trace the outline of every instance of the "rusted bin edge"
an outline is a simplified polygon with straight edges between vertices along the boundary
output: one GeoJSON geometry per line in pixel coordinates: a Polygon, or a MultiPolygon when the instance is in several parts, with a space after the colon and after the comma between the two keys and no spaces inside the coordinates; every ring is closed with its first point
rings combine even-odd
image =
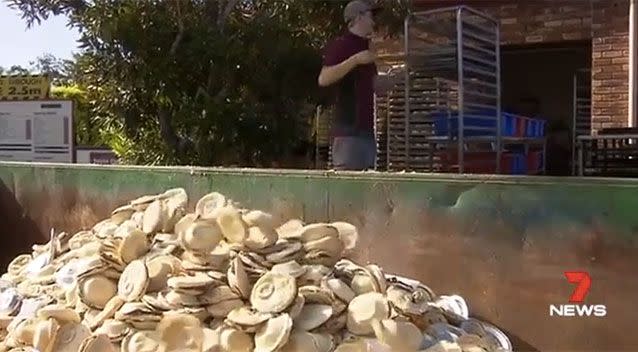
{"type": "Polygon", "coordinates": [[[184,187],[191,197],[191,204],[208,191],[217,190],[249,207],[268,209],[281,218],[301,217],[307,220],[347,220],[360,227],[361,242],[355,259],[378,262],[387,271],[421,280],[440,293],[459,293],[468,300],[471,312],[505,329],[513,338],[519,350],[568,351],[638,351],[638,335],[624,332],[621,327],[631,325],[638,310],[638,277],[632,273],[638,265],[638,246],[635,234],[638,224],[638,180],[529,177],[460,176],[370,173],[342,173],[270,170],[128,167],[7,163],[0,162],[1,197],[0,220],[2,264],[37,241],[42,242],[50,228],[73,231],[88,227],[109,214],[110,210],[134,197],[175,187],[184,187]],[[607,308],[607,317],[549,317],[549,305],[567,304],[574,286],[565,280],[564,270],[588,270],[593,283],[584,304],[604,304],[607,308]]]}

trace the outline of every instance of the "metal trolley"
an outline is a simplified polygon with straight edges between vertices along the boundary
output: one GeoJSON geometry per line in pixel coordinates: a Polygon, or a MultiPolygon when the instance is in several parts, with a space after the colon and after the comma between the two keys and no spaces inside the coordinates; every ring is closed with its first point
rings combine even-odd
{"type": "Polygon", "coordinates": [[[583,69],[575,72],[573,79],[573,109],[572,124],[571,128],[572,136],[571,146],[572,150],[572,175],[576,175],[581,166],[578,156],[578,152],[579,136],[589,136],[591,133],[591,71],[587,69],[583,69]]]}
{"type": "Polygon", "coordinates": [[[488,144],[496,151],[496,172],[500,172],[501,146],[501,111],[500,44],[499,21],[466,6],[460,6],[413,13],[405,19],[404,45],[406,54],[405,93],[406,138],[408,142],[407,154],[410,152],[410,129],[412,124],[419,122],[410,98],[414,71],[423,76],[442,79],[452,82],[448,90],[457,93],[448,95],[447,109],[438,111],[438,114],[446,114],[447,136],[430,136],[426,138],[435,150],[456,148],[457,152],[458,173],[463,173],[465,168],[465,154],[473,149],[481,148],[488,144]],[[470,124],[466,123],[469,118],[475,123],[470,124]]]}
{"type": "Polygon", "coordinates": [[[531,145],[543,145],[543,156],[545,148],[544,138],[511,137],[503,135],[501,100],[500,38],[498,21],[465,5],[412,13],[405,18],[402,63],[395,63],[395,69],[403,70],[403,81],[388,92],[375,97],[375,127],[377,139],[377,152],[376,169],[386,171],[447,172],[475,172],[473,167],[487,161],[489,165],[489,173],[501,173],[501,155],[505,146],[523,146],[527,152],[531,145]]]}

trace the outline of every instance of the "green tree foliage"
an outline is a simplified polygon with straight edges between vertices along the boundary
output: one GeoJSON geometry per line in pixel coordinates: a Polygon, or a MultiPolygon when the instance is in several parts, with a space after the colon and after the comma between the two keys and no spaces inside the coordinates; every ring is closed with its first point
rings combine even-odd
{"type": "Polygon", "coordinates": [[[29,71],[32,73],[44,74],[48,75],[54,85],[58,86],[67,85],[73,85],[74,77],[74,60],[60,59],[51,54],[48,53],[41,56],[37,57],[35,61],[31,61],[29,71]]]}
{"type": "Polygon", "coordinates": [[[74,61],[72,60],[66,60],[58,58],[51,54],[47,53],[30,62],[28,67],[24,67],[20,65],[14,65],[7,69],[0,66],[0,74],[5,75],[37,74],[46,74],[50,76],[54,84],[58,84],[69,83],[72,79],[71,74],[73,73],[74,61]]]}
{"type": "Polygon", "coordinates": [[[7,69],[3,67],[0,66],[0,75],[17,75],[26,74],[30,72],[30,70],[19,65],[13,65],[7,69]]]}
{"type": "MultiPolygon", "coordinates": [[[[77,83],[86,90],[86,98],[93,117],[109,144],[118,147],[125,161],[137,163],[206,165],[233,164],[262,166],[285,156],[305,141],[298,122],[312,113],[312,105],[320,93],[315,80],[321,64],[320,50],[328,38],[343,30],[342,9],[344,2],[334,1],[267,0],[199,0],[177,1],[124,0],[118,1],[96,0],[8,0],[9,5],[21,11],[28,24],[37,23],[51,15],[67,15],[70,26],[80,30],[82,55],[77,58],[73,73],[77,83]]],[[[385,15],[399,21],[388,21],[389,28],[396,28],[406,8],[403,0],[384,1],[389,10],[385,15]]]]}
{"type": "Polygon", "coordinates": [[[92,118],[90,113],[86,91],[77,85],[73,84],[67,84],[63,85],[54,85],[51,90],[51,97],[57,99],[72,100],[74,104],[74,121],[75,141],[77,145],[86,146],[104,146],[109,140],[109,136],[104,134],[100,127],[99,122],[92,118]]]}

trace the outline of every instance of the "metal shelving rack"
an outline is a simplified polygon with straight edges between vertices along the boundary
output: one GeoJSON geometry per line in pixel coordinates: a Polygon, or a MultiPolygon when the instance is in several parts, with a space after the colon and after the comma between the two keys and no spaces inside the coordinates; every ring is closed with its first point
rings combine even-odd
{"type": "Polygon", "coordinates": [[[424,136],[425,141],[435,150],[449,150],[456,147],[457,153],[458,173],[464,173],[466,153],[484,150],[486,147],[496,151],[496,173],[500,172],[500,164],[502,147],[501,121],[500,38],[498,21],[480,12],[465,6],[458,6],[413,13],[406,18],[404,26],[404,44],[406,56],[406,65],[404,91],[405,101],[404,112],[406,117],[405,132],[406,155],[410,155],[413,136],[410,132],[412,125],[417,123],[414,116],[416,108],[412,103],[414,92],[412,81],[416,75],[433,79],[444,79],[450,81],[456,93],[445,105],[447,114],[448,136],[424,136]],[[482,121],[493,126],[486,127],[470,126],[464,123],[469,118],[482,121]],[[456,115],[458,128],[452,128],[452,115],[456,115]]]}
{"type": "Polygon", "coordinates": [[[498,21],[465,5],[409,14],[404,23],[404,82],[384,96],[377,98],[378,169],[392,171],[406,170],[410,171],[443,172],[456,171],[464,173],[472,161],[465,157],[473,153],[479,157],[481,152],[487,152],[492,170],[499,174],[501,170],[501,155],[505,146],[522,146],[526,153],[533,147],[542,147],[543,158],[546,148],[545,137],[510,137],[502,135],[501,103],[500,36],[498,21]],[[447,124],[447,135],[434,135],[436,120],[447,124]]]}
{"type": "Polygon", "coordinates": [[[390,171],[390,161],[386,152],[389,146],[387,124],[388,126],[388,114],[389,106],[388,95],[380,95],[376,94],[374,106],[375,108],[374,114],[375,118],[375,131],[377,151],[377,156],[375,162],[375,170],[380,171],[390,171]]]}
{"type": "Polygon", "coordinates": [[[587,136],[591,134],[591,71],[588,69],[583,69],[575,72],[573,79],[573,111],[571,131],[572,133],[572,141],[571,145],[572,151],[572,175],[576,175],[579,168],[579,159],[577,154],[578,140],[578,136],[587,136]]]}
{"type": "Polygon", "coordinates": [[[330,137],[331,118],[333,114],[333,111],[331,107],[325,108],[319,105],[315,112],[314,126],[315,134],[315,169],[329,169],[332,163],[332,159],[330,137]]]}

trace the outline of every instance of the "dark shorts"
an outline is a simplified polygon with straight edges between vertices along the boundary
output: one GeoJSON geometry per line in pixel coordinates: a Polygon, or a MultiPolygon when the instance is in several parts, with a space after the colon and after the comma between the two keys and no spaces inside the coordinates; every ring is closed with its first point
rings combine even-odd
{"type": "Polygon", "coordinates": [[[333,168],[337,170],[359,170],[374,169],[376,157],[376,140],[372,137],[351,137],[334,137],[332,143],[332,160],[333,168]]]}

